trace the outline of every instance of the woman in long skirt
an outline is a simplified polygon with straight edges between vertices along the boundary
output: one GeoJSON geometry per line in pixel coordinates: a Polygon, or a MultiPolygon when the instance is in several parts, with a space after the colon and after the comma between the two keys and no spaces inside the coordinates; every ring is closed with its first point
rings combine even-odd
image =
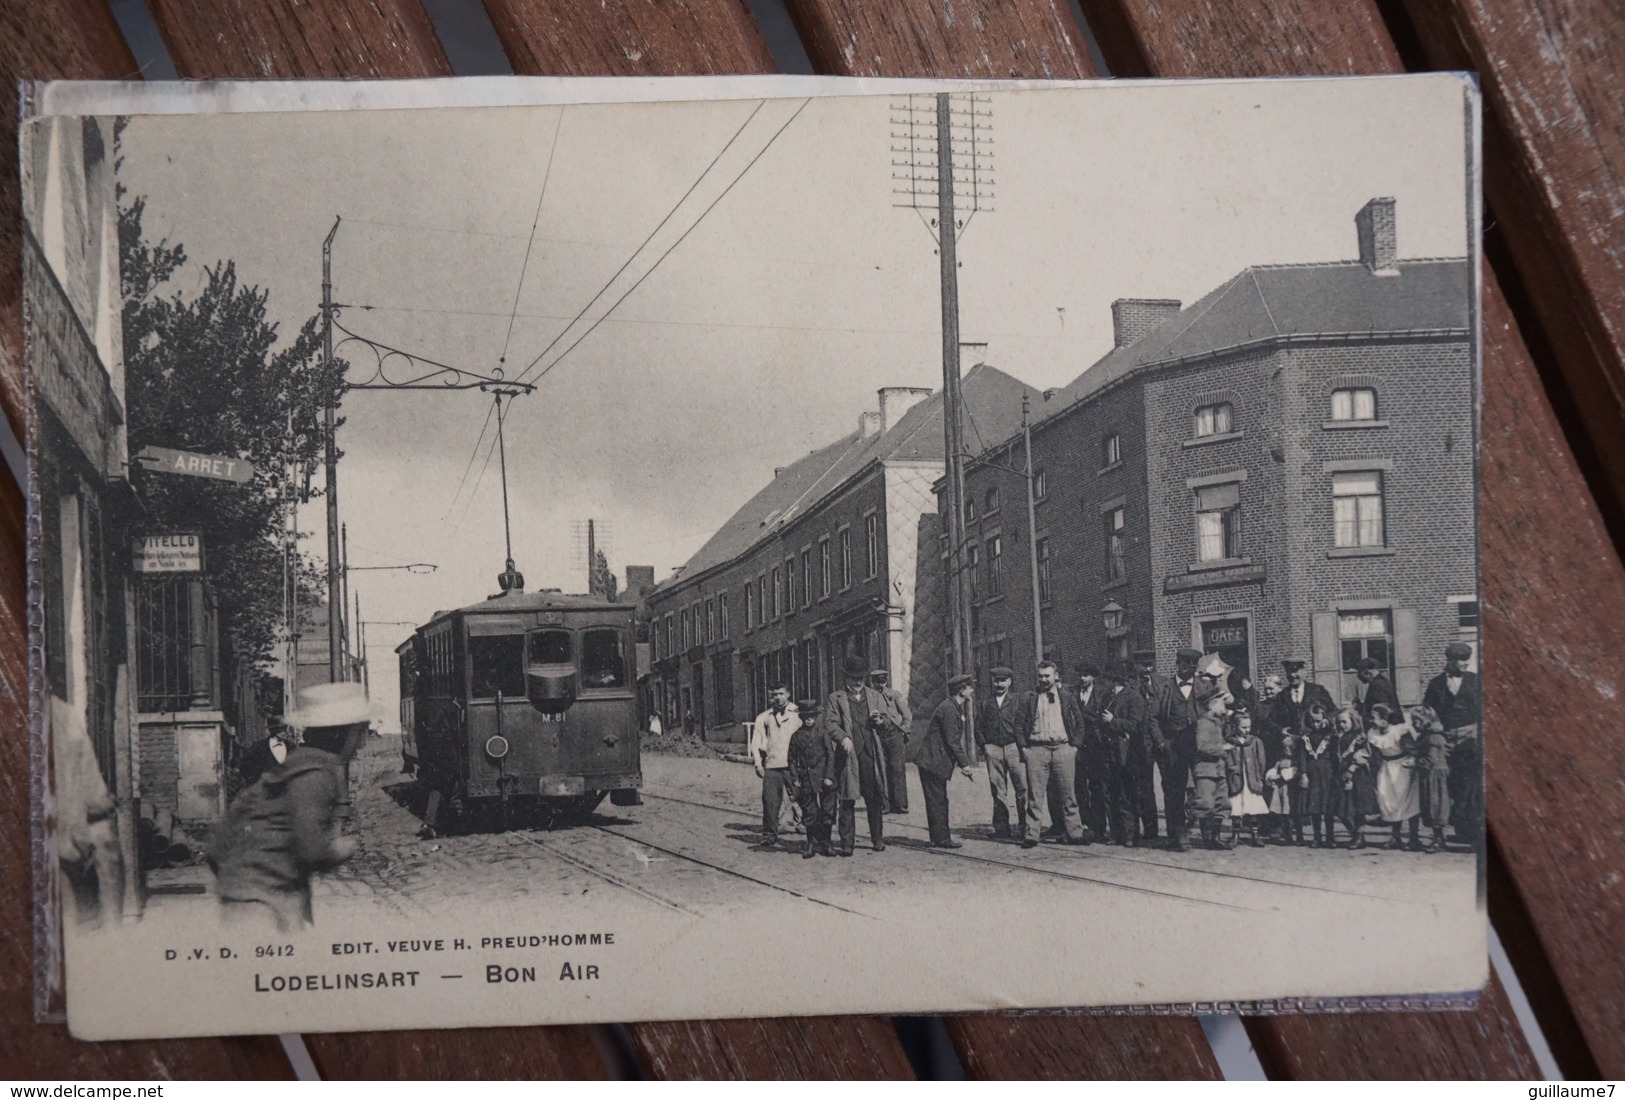
{"type": "Polygon", "coordinates": [[[1380,760],[1376,778],[1376,796],[1381,816],[1392,826],[1392,837],[1387,847],[1391,850],[1402,850],[1406,847],[1401,830],[1409,825],[1410,847],[1414,850],[1422,850],[1419,838],[1420,791],[1415,769],[1416,735],[1411,726],[1385,702],[1373,705],[1367,740],[1380,760]]]}
{"type": "Polygon", "coordinates": [[[1417,706],[1410,711],[1410,723],[1417,736],[1416,770],[1420,791],[1421,819],[1430,829],[1431,839],[1423,850],[1431,854],[1443,851],[1445,829],[1450,824],[1452,808],[1448,737],[1436,713],[1428,706],[1417,706]]]}

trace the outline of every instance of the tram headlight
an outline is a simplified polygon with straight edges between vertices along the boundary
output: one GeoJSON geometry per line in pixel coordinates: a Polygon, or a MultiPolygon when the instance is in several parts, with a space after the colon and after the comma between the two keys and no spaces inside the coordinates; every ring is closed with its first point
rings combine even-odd
{"type": "Polygon", "coordinates": [[[500,761],[507,756],[510,750],[510,745],[507,739],[501,735],[494,735],[485,742],[484,751],[491,759],[500,761]]]}

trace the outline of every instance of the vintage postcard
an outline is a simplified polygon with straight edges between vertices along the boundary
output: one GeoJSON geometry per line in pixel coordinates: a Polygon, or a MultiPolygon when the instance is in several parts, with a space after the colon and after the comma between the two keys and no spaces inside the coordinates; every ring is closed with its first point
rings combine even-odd
{"type": "Polygon", "coordinates": [[[1270,1002],[1300,1009],[1397,997],[1466,1004],[1487,978],[1477,542],[1478,96],[1467,77],[985,86],[745,84],[678,101],[606,93],[525,106],[164,113],[176,90],[130,91],[128,110],[31,117],[22,133],[39,850],[36,895],[43,993],[82,1038],[758,1016],[1270,1002]]]}

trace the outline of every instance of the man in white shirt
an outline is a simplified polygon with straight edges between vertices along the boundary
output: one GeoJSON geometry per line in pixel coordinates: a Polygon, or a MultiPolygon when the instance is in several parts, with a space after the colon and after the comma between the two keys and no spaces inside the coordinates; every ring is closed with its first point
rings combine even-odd
{"type": "Polygon", "coordinates": [[[1045,806],[1052,795],[1060,813],[1061,840],[1073,844],[1089,843],[1078,810],[1075,787],[1077,747],[1082,741],[1082,719],[1075,701],[1059,688],[1059,670],[1053,662],[1045,661],[1038,664],[1038,689],[1027,697],[1023,724],[1026,728],[1025,753],[1028,786],[1027,829],[1022,848],[1037,847],[1042,832],[1045,806]]]}
{"type": "Polygon", "coordinates": [[[762,778],[762,847],[775,847],[778,842],[778,823],[786,793],[794,794],[788,758],[791,738],[801,725],[798,709],[790,702],[790,691],[783,683],[770,687],[768,709],[759,714],[752,724],[747,749],[757,775],[762,778]]]}

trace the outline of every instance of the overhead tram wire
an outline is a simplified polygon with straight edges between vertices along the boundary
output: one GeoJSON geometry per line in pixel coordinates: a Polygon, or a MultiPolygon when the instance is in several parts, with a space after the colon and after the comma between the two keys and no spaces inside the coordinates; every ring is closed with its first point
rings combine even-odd
{"type": "Polygon", "coordinates": [[[750,114],[667,213],[620,267],[569,322],[542,350],[517,377],[520,382],[602,297],[666,225],[733,145],[765,105],[766,100],[759,100],[750,114]]]}
{"type": "MultiPolygon", "coordinates": [[[[810,102],[808,97],[780,127],[754,157],[675,242],[667,248],[649,269],[596,321],[580,336],[535,376],[531,383],[537,382],[556,366],[614,312],[660,265],[701,223],[705,218],[731,191],[760,160],[782,134],[795,120],[810,102]]],[[[520,380],[524,379],[530,372],[529,367],[520,380]]]]}
{"type": "Polygon", "coordinates": [[[488,408],[487,415],[465,468],[451,502],[443,515],[442,519],[448,518],[456,506],[474,462],[478,455],[480,447],[483,442],[493,414],[493,408],[488,408]]]}
{"type": "MultiPolygon", "coordinates": [[[[499,437],[494,435],[486,450],[485,459],[464,503],[463,512],[456,518],[450,534],[454,535],[471,512],[479,487],[483,480],[483,475],[489,466],[492,455],[497,449],[499,437]]],[[[497,395],[494,402],[500,405],[501,395],[497,395]]]]}
{"type": "Polygon", "coordinates": [[[534,246],[539,220],[545,197],[565,107],[561,106],[556,117],[555,128],[550,146],[532,226],[516,290],[499,364],[505,364],[507,351],[510,343],[529,260],[534,246]]]}

